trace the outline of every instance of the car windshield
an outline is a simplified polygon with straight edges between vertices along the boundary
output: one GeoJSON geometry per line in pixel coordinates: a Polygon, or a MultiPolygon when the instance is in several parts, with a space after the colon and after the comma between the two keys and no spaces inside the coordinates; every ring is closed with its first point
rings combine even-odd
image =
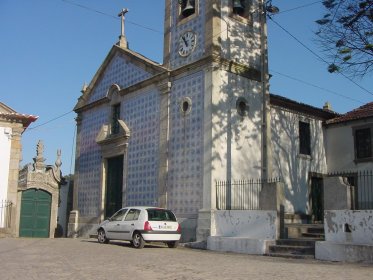
{"type": "Polygon", "coordinates": [[[147,209],[148,215],[148,220],[151,221],[176,221],[176,217],[175,216],[170,210],[160,209],[147,209]]]}

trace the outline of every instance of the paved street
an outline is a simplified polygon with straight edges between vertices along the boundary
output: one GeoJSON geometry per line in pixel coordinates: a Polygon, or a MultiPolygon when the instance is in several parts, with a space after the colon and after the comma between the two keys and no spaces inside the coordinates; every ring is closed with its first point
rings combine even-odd
{"type": "Polygon", "coordinates": [[[211,279],[289,279],[326,279],[330,280],[337,279],[372,279],[373,271],[373,265],[363,264],[352,264],[323,262],[312,260],[298,260],[213,252],[180,247],[176,249],[170,249],[163,246],[147,246],[141,250],[134,249],[127,243],[118,242],[105,245],[98,244],[95,239],[48,239],[0,238],[0,279],[4,280],[13,279],[116,279],[202,279],[206,280],[211,279]]]}

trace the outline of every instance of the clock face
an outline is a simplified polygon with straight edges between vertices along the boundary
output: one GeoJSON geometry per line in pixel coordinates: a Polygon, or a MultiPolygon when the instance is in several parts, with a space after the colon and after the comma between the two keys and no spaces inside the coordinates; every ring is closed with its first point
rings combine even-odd
{"type": "Polygon", "coordinates": [[[191,31],[188,31],[181,35],[179,39],[179,44],[178,51],[179,55],[185,57],[191,54],[194,49],[196,45],[196,35],[195,33],[191,31]]]}

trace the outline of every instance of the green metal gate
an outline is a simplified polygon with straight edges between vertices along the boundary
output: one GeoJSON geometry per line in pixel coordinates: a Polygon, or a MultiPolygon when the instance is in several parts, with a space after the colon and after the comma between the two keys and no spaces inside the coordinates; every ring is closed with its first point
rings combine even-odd
{"type": "Polygon", "coordinates": [[[20,218],[20,226],[19,237],[44,237],[48,238],[50,229],[51,201],[51,194],[45,191],[41,190],[33,189],[29,189],[22,193],[21,211],[20,218]]]}

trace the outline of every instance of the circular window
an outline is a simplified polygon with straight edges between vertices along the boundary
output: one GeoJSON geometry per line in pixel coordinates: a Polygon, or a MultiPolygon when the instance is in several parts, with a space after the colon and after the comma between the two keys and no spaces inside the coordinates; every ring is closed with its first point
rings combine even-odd
{"type": "Polygon", "coordinates": [[[183,115],[186,115],[190,113],[192,105],[192,102],[190,98],[189,97],[186,97],[182,98],[182,99],[180,103],[180,110],[183,115]]]}
{"type": "Polygon", "coordinates": [[[239,97],[236,102],[236,107],[237,111],[240,116],[244,116],[247,115],[249,108],[248,104],[246,99],[242,97],[239,97]]]}

